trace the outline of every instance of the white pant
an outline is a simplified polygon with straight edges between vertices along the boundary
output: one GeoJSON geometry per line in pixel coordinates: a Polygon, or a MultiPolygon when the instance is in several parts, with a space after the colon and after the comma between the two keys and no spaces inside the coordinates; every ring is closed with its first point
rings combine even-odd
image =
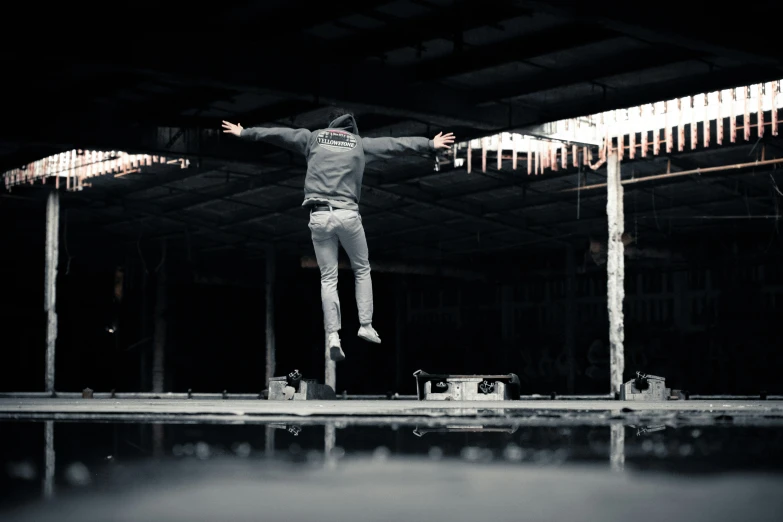
{"type": "Polygon", "coordinates": [[[368,248],[361,217],[358,211],[342,209],[331,210],[311,212],[309,224],[316,257],[321,272],[321,294],[325,329],[327,333],[335,332],[341,329],[340,305],[337,291],[338,271],[338,244],[342,245],[348,256],[355,276],[355,292],[360,324],[364,325],[372,323],[373,299],[368,248]]]}

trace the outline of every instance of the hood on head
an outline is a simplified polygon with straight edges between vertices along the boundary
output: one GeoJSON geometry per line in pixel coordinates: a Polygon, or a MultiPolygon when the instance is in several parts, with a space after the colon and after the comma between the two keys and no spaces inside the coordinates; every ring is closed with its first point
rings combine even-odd
{"type": "Polygon", "coordinates": [[[354,134],[358,135],[358,128],[355,120],[352,114],[346,114],[339,117],[334,120],[329,124],[329,128],[336,128],[348,131],[354,134]]]}

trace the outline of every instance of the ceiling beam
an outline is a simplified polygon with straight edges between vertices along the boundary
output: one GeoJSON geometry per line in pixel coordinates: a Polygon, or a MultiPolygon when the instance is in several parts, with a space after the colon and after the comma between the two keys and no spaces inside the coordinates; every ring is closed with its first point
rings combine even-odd
{"type": "Polygon", "coordinates": [[[342,50],[334,55],[340,61],[352,61],[362,57],[382,56],[387,52],[403,48],[420,46],[425,42],[436,39],[445,39],[451,41],[459,40],[463,32],[486,26],[497,26],[502,21],[522,16],[529,16],[533,13],[529,9],[520,8],[513,2],[501,0],[488,0],[480,4],[475,2],[458,1],[449,6],[440,6],[431,4],[432,13],[424,16],[409,18],[401,18],[380,28],[361,31],[354,36],[324,42],[328,47],[342,50]]]}
{"type": "Polygon", "coordinates": [[[600,28],[592,28],[584,24],[576,23],[554,27],[484,46],[477,47],[461,52],[456,52],[444,57],[425,61],[401,68],[401,74],[416,81],[434,81],[471,72],[483,70],[512,62],[524,62],[536,57],[608,40],[617,37],[618,33],[600,28]]]}
{"type": "Polygon", "coordinates": [[[635,39],[668,44],[734,59],[741,63],[752,63],[769,66],[781,66],[778,40],[775,31],[766,30],[763,20],[779,18],[783,11],[779,2],[756,2],[753,9],[743,9],[735,5],[728,4],[724,6],[716,5],[698,10],[698,22],[694,23],[693,17],[686,15],[686,4],[680,1],[658,2],[652,7],[645,9],[641,15],[638,11],[627,9],[627,3],[617,0],[597,2],[575,2],[571,0],[552,0],[536,1],[520,0],[520,4],[533,10],[584,22],[600,24],[607,28],[621,32],[635,39]],[[726,24],[728,19],[731,23],[729,31],[726,24]]]}
{"type": "MultiPolygon", "coordinates": [[[[737,185],[733,190],[723,183],[723,178],[718,176],[702,178],[694,176],[687,178],[697,185],[712,188],[725,195],[733,196],[738,199],[742,199],[745,203],[754,205],[766,211],[770,210],[774,210],[774,205],[775,199],[771,197],[767,204],[757,200],[759,189],[754,185],[745,181],[746,177],[740,176],[734,177],[732,181],[737,185]],[[740,184],[745,188],[744,194],[737,189],[740,184]]],[[[671,157],[671,172],[697,169],[703,166],[688,158],[675,157],[671,157]]],[[[769,196],[770,194],[762,190],[762,195],[769,196]]]]}
{"type": "MultiPolygon", "coordinates": [[[[87,111],[80,116],[74,113],[70,125],[65,121],[51,120],[35,126],[32,122],[21,122],[10,129],[0,127],[0,139],[14,142],[58,148],[62,150],[79,149],[106,150],[121,150],[129,153],[156,154],[174,157],[188,157],[195,160],[209,159],[271,165],[284,165],[292,162],[277,148],[231,140],[214,134],[215,129],[174,128],[162,129],[148,125],[123,125],[123,121],[113,121],[87,111]],[[166,138],[160,134],[162,130],[169,131],[173,134],[179,130],[183,130],[183,135],[169,147],[166,138]],[[180,145],[181,139],[185,139],[185,145],[180,145]],[[204,141],[197,140],[200,133],[204,141]]],[[[69,113],[61,112],[60,117],[69,113]]]]}
{"type": "MultiPolygon", "coordinates": [[[[169,186],[168,183],[180,181],[188,177],[211,172],[230,175],[231,171],[206,169],[200,171],[195,169],[185,169],[191,174],[185,175],[156,176],[152,182],[140,182],[132,183],[133,190],[119,190],[115,188],[96,186],[82,192],[79,197],[82,201],[93,200],[93,208],[100,209],[95,204],[100,202],[106,207],[117,205],[125,207],[128,200],[135,203],[136,199],[129,200],[128,196],[150,188],[163,187],[175,193],[192,195],[192,199],[184,203],[171,204],[157,199],[145,199],[145,204],[152,205],[160,219],[178,215],[191,216],[187,210],[212,202],[223,201],[239,204],[265,213],[264,215],[276,214],[291,207],[291,198],[286,198],[284,202],[269,207],[243,200],[237,200],[232,197],[260,191],[275,185],[290,188],[282,185],[287,181],[301,177],[301,172],[293,176],[287,175],[292,171],[290,167],[264,173],[266,180],[259,183],[253,179],[249,179],[245,176],[238,177],[235,172],[234,180],[216,184],[218,190],[210,192],[169,186]],[[282,179],[268,181],[278,175],[285,175],[282,179]]],[[[223,230],[262,216],[255,216],[249,219],[245,216],[240,220],[229,222],[221,219],[214,227],[223,230]]],[[[111,221],[102,225],[105,227],[122,225],[136,220],[134,218],[111,221]]],[[[297,192],[297,198],[301,201],[301,193],[297,192]]]]}
{"type": "Polygon", "coordinates": [[[183,118],[182,113],[188,111],[207,112],[212,104],[233,98],[239,92],[223,87],[201,86],[187,86],[170,93],[162,94],[146,93],[142,95],[144,99],[130,101],[116,100],[115,107],[115,117],[127,122],[150,123],[160,126],[165,126],[164,120],[174,120],[183,118]]]}
{"type": "MultiPolygon", "coordinates": [[[[259,33],[260,37],[274,40],[278,40],[283,31],[293,31],[302,32],[314,27],[348,16],[357,12],[370,11],[376,8],[390,3],[390,0],[341,0],[340,2],[324,3],[318,3],[286,2],[282,5],[278,4],[271,8],[264,9],[267,2],[259,1],[254,4],[261,4],[261,9],[251,3],[247,3],[243,6],[232,7],[231,12],[223,16],[226,21],[232,24],[246,25],[250,22],[258,28],[253,31],[259,33]]],[[[206,16],[212,16],[214,6],[210,6],[206,16]]]]}
{"type": "Polygon", "coordinates": [[[48,39],[58,51],[84,46],[94,52],[108,49],[118,40],[125,40],[135,46],[145,41],[154,42],[158,55],[177,60],[187,53],[192,40],[204,40],[211,47],[227,47],[272,45],[275,53],[282,54],[310,47],[317,40],[304,32],[308,29],[350,15],[356,12],[389,4],[392,0],[341,0],[337,2],[308,2],[293,0],[282,2],[232,2],[221,4],[208,4],[188,3],[185,9],[182,3],[160,3],[141,0],[136,2],[110,23],[90,25],[89,31],[73,31],[85,24],[85,9],[75,9],[61,5],[42,10],[38,5],[31,3],[16,5],[15,12],[19,19],[35,20],[37,32],[48,39]]]}
{"type": "Polygon", "coordinates": [[[470,209],[463,203],[441,201],[435,198],[429,197],[419,191],[415,194],[410,193],[402,194],[399,190],[392,190],[381,188],[377,186],[367,185],[365,188],[368,192],[377,194],[408,203],[413,203],[463,216],[493,227],[501,227],[525,234],[540,237],[561,245],[565,243],[562,239],[552,237],[544,233],[519,224],[511,223],[501,219],[487,217],[482,214],[480,209],[476,210],[470,209]]]}
{"type": "Polygon", "coordinates": [[[593,83],[600,79],[625,74],[645,71],[645,70],[689,61],[703,59],[708,56],[703,53],[667,47],[655,47],[639,51],[635,51],[615,57],[608,58],[598,64],[591,63],[584,66],[543,72],[534,76],[517,81],[472,91],[471,100],[475,104],[518,97],[582,83],[593,83]]]}
{"type": "MultiPolygon", "coordinates": [[[[141,216],[149,218],[172,221],[183,225],[183,230],[183,235],[194,234],[195,230],[188,232],[184,228],[192,226],[198,229],[207,230],[213,233],[217,241],[230,246],[244,241],[245,246],[256,244],[261,246],[275,241],[275,237],[271,235],[258,236],[234,231],[221,230],[218,225],[210,221],[190,215],[168,214],[163,213],[153,204],[142,201],[125,201],[123,209],[130,215],[141,216]]],[[[97,215],[105,217],[101,209],[93,207],[94,200],[84,197],[84,193],[79,194],[73,193],[70,198],[69,207],[75,210],[85,211],[97,215]]],[[[101,226],[110,226],[108,222],[101,226]]],[[[111,236],[117,236],[113,232],[111,236]]]]}
{"type": "MultiPolygon", "coordinates": [[[[247,56],[239,57],[227,53],[225,57],[215,59],[212,63],[215,69],[191,68],[187,62],[174,64],[157,71],[148,68],[137,72],[141,75],[186,76],[179,81],[187,81],[188,77],[195,83],[265,94],[277,95],[283,98],[302,100],[313,104],[338,103],[358,111],[375,112],[427,122],[444,129],[463,126],[491,132],[515,123],[526,122],[531,119],[528,109],[511,110],[500,106],[479,109],[473,106],[462,91],[449,88],[422,89],[414,87],[386,68],[350,66],[342,68],[331,66],[291,69],[289,64],[264,63],[264,58],[247,56]],[[268,74],[264,71],[286,70],[286,74],[268,74]],[[217,70],[225,66],[230,72],[224,74],[217,70]]],[[[89,108],[84,105],[72,105],[43,113],[38,106],[29,112],[18,106],[18,114],[9,115],[10,120],[20,122],[11,129],[7,127],[0,130],[9,141],[40,141],[44,143],[68,142],[84,134],[97,133],[98,141],[109,141],[118,131],[126,135],[135,133],[127,127],[129,122],[120,117],[115,107],[105,105],[89,108]],[[75,126],[81,127],[84,132],[75,132],[75,126]]],[[[56,95],[52,100],[55,107],[58,102],[68,103],[56,95]]],[[[161,121],[175,119],[174,115],[161,115],[161,121]]],[[[115,61],[111,67],[135,67],[131,64],[120,65],[115,61]]]]}
{"type": "Polygon", "coordinates": [[[320,105],[308,100],[292,99],[284,99],[274,103],[247,111],[236,111],[222,117],[205,116],[201,113],[218,110],[213,105],[223,100],[216,98],[201,105],[202,111],[195,115],[183,115],[182,112],[200,108],[197,104],[171,110],[164,104],[159,104],[156,100],[155,105],[138,107],[136,110],[119,108],[116,116],[126,121],[131,121],[141,124],[166,127],[207,128],[219,128],[223,117],[235,123],[241,123],[244,127],[248,127],[284,121],[294,122],[298,116],[320,108],[320,105]]]}
{"type": "MultiPolygon", "coordinates": [[[[40,120],[33,116],[26,118],[8,118],[19,122],[12,127],[0,127],[0,138],[13,143],[24,143],[26,147],[40,146],[40,150],[53,150],[57,152],[76,148],[102,150],[121,150],[132,153],[144,153],[183,157],[201,161],[216,160],[288,167],[292,165],[291,155],[272,145],[260,143],[248,143],[220,133],[220,119],[195,117],[160,115],[158,121],[171,124],[171,128],[162,129],[150,124],[156,117],[153,109],[133,115],[132,111],[113,107],[100,107],[93,111],[86,106],[83,111],[60,111],[56,113],[62,121],[52,118],[40,120]],[[175,137],[174,143],[168,143],[175,137]]],[[[297,100],[287,100],[256,111],[237,116],[246,127],[256,123],[277,121],[312,108],[313,103],[297,100]]],[[[0,164],[4,170],[16,168],[40,158],[44,155],[31,152],[25,155],[14,155],[0,164]]],[[[374,128],[370,127],[364,129],[371,132],[374,128]]]]}
{"type": "MultiPolygon", "coordinates": [[[[63,60],[82,71],[98,70],[102,74],[125,75],[140,81],[170,81],[180,84],[273,95],[283,98],[307,100],[316,104],[333,103],[370,107],[377,112],[404,113],[413,117],[445,122],[450,126],[460,122],[479,129],[492,130],[508,124],[509,112],[504,107],[476,109],[462,91],[444,86],[414,87],[392,69],[378,64],[359,64],[354,61],[337,65],[327,52],[325,58],[313,53],[312,47],[280,54],[296,43],[271,47],[243,41],[239,35],[238,40],[230,45],[214,45],[213,41],[194,38],[188,42],[188,50],[174,59],[166,53],[161,53],[160,42],[151,38],[132,40],[115,39],[99,47],[53,48],[50,57],[54,62],[63,60]]],[[[44,66],[27,76],[30,82],[46,81],[44,66]]],[[[55,105],[69,101],[55,92],[51,100],[55,105]]],[[[15,76],[14,70],[6,72],[15,76]]]]}
{"type": "MultiPolygon", "coordinates": [[[[553,121],[599,113],[605,111],[631,107],[688,96],[748,85],[748,77],[760,82],[779,80],[780,72],[770,68],[765,68],[754,65],[746,65],[740,67],[725,69],[716,69],[706,73],[680,77],[675,79],[647,84],[627,89],[609,89],[604,93],[569,103],[560,104],[552,108],[549,114],[553,121]]],[[[521,128],[516,131],[524,133],[525,129],[521,128]]]]}

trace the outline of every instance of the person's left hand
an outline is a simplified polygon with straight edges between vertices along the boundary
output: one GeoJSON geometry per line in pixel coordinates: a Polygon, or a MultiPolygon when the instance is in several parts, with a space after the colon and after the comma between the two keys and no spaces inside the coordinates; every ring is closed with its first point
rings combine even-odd
{"type": "Polygon", "coordinates": [[[239,137],[243,129],[243,127],[239,124],[233,124],[224,120],[223,125],[224,133],[232,134],[239,137]]]}
{"type": "Polygon", "coordinates": [[[441,149],[449,149],[451,145],[455,140],[453,133],[444,134],[441,132],[433,138],[434,147],[436,150],[441,149]]]}

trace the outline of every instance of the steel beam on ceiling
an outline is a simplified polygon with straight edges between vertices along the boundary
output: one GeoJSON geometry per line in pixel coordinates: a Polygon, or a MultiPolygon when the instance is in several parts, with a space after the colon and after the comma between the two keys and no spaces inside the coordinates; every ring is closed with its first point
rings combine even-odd
{"type": "MultiPolygon", "coordinates": [[[[699,10],[699,23],[694,23],[692,17],[684,16],[678,10],[684,5],[680,2],[657,2],[655,9],[647,9],[641,17],[637,11],[627,9],[627,4],[619,1],[608,1],[588,3],[565,0],[548,0],[540,1],[520,0],[519,4],[536,11],[587,23],[594,23],[625,34],[629,37],[650,42],[665,43],[688,49],[719,55],[745,63],[768,66],[782,66],[775,32],[753,30],[747,34],[748,38],[741,34],[743,29],[757,26],[760,6],[753,10],[740,9],[732,6],[724,9],[717,7],[699,10]],[[717,29],[726,25],[727,13],[731,24],[738,31],[722,31],[717,29]]],[[[766,6],[768,11],[777,8],[781,13],[779,2],[771,2],[766,6]]],[[[746,83],[755,83],[754,79],[746,83]]]]}
{"type": "Polygon", "coordinates": [[[465,210],[466,204],[456,203],[453,205],[447,205],[439,201],[434,201],[430,198],[410,194],[404,195],[396,191],[374,187],[367,187],[366,190],[370,192],[376,192],[401,201],[410,202],[464,216],[491,226],[502,227],[527,234],[534,235],[553,241],[554,243],[563,244],[563,241],[549,236],[547,234],[498,219],[486,217],[474,211],[465,210]]]}
{"type": "Polygon", "coordinates": [[[514,62],[524,62],[536,57],[616,38],[618,33],[600,28],[592,28],[584,24],[574,23],[554,27],[516,37],[485,46],[479,46],[460,52],[456,52],[444,57],[425,61],[401,68],[401,74],[413,81],[429,82],[514,62]]]}
{"type": "MultiPolygon", "coordinates": [[[[199,205],[212,201],[227,201],[270,212],[279,212],[276,207],[270,208],[244,201],[231,199],[231,197],[241,193],[245,193],[262,190],[286,180],[301,176],[299,174],[288,178],[270,183],[265,183],[249,189],[245,179],[240,183],[232,183],[218,194],[176,187],[167,187],[166,183],[153,185],[146,188],[165,187],[174,192],[192,194],[199,200],[195,203],[191,201],[183,205],[163,206],[156,204],[155,200],[145,202],[153,206],[160,217],[172,216],[199,205]]],[[[111,203],[115,201],[124,206],[128,200],[126,196],[132,192],[124,191],[113,191],[92,187],[81,196],[86,199],[92,192],[101,199],[92,200],[111,203]]],[[[112,221],[105,226],[115,226],[124,224],[134,220],[112,221]]],[[[271,176],[290,171],[288,167],[267,174],[271,176]]],[[[132,191],[138,192],[147,188],[132,191]]],[[[215,226],[221,227],[222,223],[215,226]]]]}
{"type": "MultiPolygon", "coordinates": [[[[474,103],[480,103],[517,97],[583,83],[591,83],[604,78],[631,73],[641,72],[653,68],[696,60],[701,60],[709,56],[704,53],[671,48],[662,48],[657,47],[639,51],[634,51],[615,57],[608,57],[600,63],[543,72],[535,76],[517,81],[483,89],[474,90],[471,99],[474,103]]],[[[705,65],[705,71],[710,66],[705,65]]]]}
{"type": "Polygon", "coordinates": [[[251,23],[255,25],[254,32],[258,33],[259,37],[274,40],[279,39],[280,34],[288,34],[293,38],[290,32],[295,31],[300,33],[317,26],[331,22],[358,12],[371,12],[376,8],[390,3],[390,0],[341,0],[340,2],[326,3],[309,3],[305,6],[300,2],[288,2],[282,5],[278,4],[272,9],[264,9],[266,2],[255,2],[263,5],[261,9],[249,2],[231,9],[227,17],[224,12],[222,18],[232,25],[241,28],[244,24],[251,23]]]}
{"type": "Polygon", "coordinates": [[[631,87],[626,89],[609,89],[588,99],[582,99],[569,103],[560,103],[552,107],[548,114],[553,121],[599,113],[605,111],[636,106],[709,92],[713,92],[745,85],[749,77],[761,82],[780,80],[780,71],[753,65],[744,65],[733,68],[717,68],[705,73],[631,87]]]}
{"type": "MultiPolygon", "coordinates": [[[[240,232],[231,232],[219,229],[219,225],[204,219],[189,216],[181,217],[174,214],[165,214],[161,212],[153,205],[140,201],[130,201],[125,203],[125,210],[150,218],[163,219],[202,229],[209,230],[219,242],[229,245],[234,245],[237,241],[252,242],[262,245],[267,243],[283,241],[272,235],[257,236],[240,232]],[[226,237],[240,238],[234,242],[226,237]]],[[[104,215],[100,209],[88,206],[91,201],[74,194],[69,197],[73,209],[86,211],[98,215],[104,215]],[[73,204],[81,200],[82,206],[78,206],[73,204]]],[[[165,237],[171,237],[170,233],[165,237]]],[[[107,222],[106,226],[111,226],[107,222]]]]}
{"type": "MultiPolygon", "coordinates": [[[[527,187],[526,190],[533,193],[537,197],[551,198],[548,202],[537,205],[533,207],[516,204],[509,207],[491,209],[487,211],[482,210],[478,213],[483,217],[489,217],[501,215],[505,212],[512,210],[524,210],[526,213],[538,208],[541,208],[555,204],[564,203],[561,193],[555,192],[549,193],[541,191],[536,191],[527,187]]],[[[494,192],[493,191],[519,185],[507,183],[496,175],[489,178],[501,181],[499,184],[477,190],[473,189],[460,191],[456,193],[439,194],[438,196],[431,197],[431,202],[438,203],[450,202],[456,204],[460,204],[454,199],[459,198],[494,192]]],[[[582,198],[582,205],[588,209],[603,213],[603,207],[592,206],[589,202],[591,197],[606,197],[603,193],[594,192],[592,195],[588,191],[582,198]]],[[[371,180],[368,186],[374,186],[371,180]]],[[[389,188],[382,185],[381,188],[389,188]]],[[[493,170],[489,167],[488,172],[493,170]]],[[[537,233],[534,230],[530,233],[537,233]]],[[[496,174],[501,174],[498,170],[496,174]]],[[[645,228],[649,225],[643,225],[645,228]]]]}
{"type": "MultiPolygon", "coordinates": [[[[199,86],[195,87],[182,88],[175,92],[162,95],[145,95],[144,99],[136,101],[117,100],[113,118],[125,122],[152,123],[159,126],[167,125],[162,120],[174,120],[179,117],[185,119],[181,113],[188,111],[204,112],[209,110],[212,104],[229,99],[238,94],[237,90],[224,87],[199,86]]],[[[199,116],[190,116],[194,119],[199,116]]]]}
{"type": "Polygon", "coordinates": [[[450,6],[431,5],[432,13],[424,16],[400,19],[393,23],[388,23],[383,27],[365,31],[358,31],[357,35],[327,41],[323,44],[342,51],[333,55],[336,62],[350,62],[367,57],[380,56],[387,52],[402,48],[413,47],[434,39],[454,40],[457,35],[483,26],[495,26],[505,20],[523,16],[530,16],[532,11],[516,6],[515,2],[490,0],[482,3],[468,2],[457,2],[450,6]]]}
{"type": "MultiPolygon", "coordinates": [[[[371,210],[371,212],[363,213],[364,218],[372,219],[372,217],[388,213],[399,217],[413,219],[420,223],[408,229],[394,230],[393,235],[406,231],[415,231],[425,227],[442,227],[449,228],[442,221],[432,220],[420,215],[415,215],[406,211],[408,207],[419,205],[417,202],[407,202],[401,205],[390,208],[386,207],[381,207],[365,203],[360,206],[371,210]],[[422,222],[428,223],[425,225],[421,225],[422,222]]],[[[228,228],[262,219],[268,218],[270,215],[264,215],[223,224],[222,227],[228,228]]],[[[277,236],[283,239],[287,239],[301,235],[307,230],[301,230],[277,236]]],[[[385,233],[377,236],[368,235],[368,240],[375,239],[382,239],[385,233]]],[[[419,243],[402,241],[410,245],[421,247],[419,243]]],[[[463,216],[459,219],[463,221],[468,218],[463,216]]]]}
{"type": "Polygon", "coordinates": [[[145,175],[146,180],[142,181],[128,181],[129,187],[119,190],[105,187],[106,181],[101,176],[90,179],[91,185],[87,191],[98,192],[101,194],[103,202],[109,203],[116,200],[154,188],[163,186],[170,183],[179,181],[208,172],[214,169],[200,169],[191,167],[183,169],[166,169],[166,172],[145,175]]]}
{"type": "MultiPolygon", "coordinates": [[[[699,212],[698,208],[706,205],[730,203],[737,200],[737,196],[735,193],[732,197],[717,199],[711,196],[699,200],[676,204],[661,208],[650,207],[640,211],[633,211],[629,208],[627,212],[627,221],[631,222],[635,214],[639,214],[652,211],[657,215],[659,220],[663,220],[669,218],[668,213],[677,210],[687,209],[692,212],[699,212]]],[[[557,226],[567,227],[581,223],[584,224],[589,224],[606,221],[606,216],[596,215],[590,217],[584,217],[577,220],[571,220],[560,222],[557,226]]],[[[644,227],[651,231],[660,232],[660,227],[651,224],[644,227]]],[[[628,192],[625,196],[627,204],[632,201],[628,192]]],[[[598,211],[598,206],[594,208],[598,211]]]]}
{"type": "MultiPolygon", "coordinates": [[[[222,118],[233,122],[241,123],[244,128],[264,123],[278,122],[282,120],[295,120],[300,114],[307,113],[322,107],[321,105],[308,100],[286,99],[269,105],[243,112],[232,112],[228,115],[220,117],[199,115],[182,115],[183,109],[171,113],[165,105],[151,105],[147,107],[129,108],[122,110],[122,119],[143,124],[165,127],[205,128],[219,128],[222,118]]],[[[227,101],[216,98],[212,100],[213,104],[227,101]]],[[[216,109],[210,106],[205,108],[202,113],[216,109]]],[[[188,107],[188,109],[195,109],[198,107],[188,107]]]]}
{"type": "MultiPolygon", "coordinates": [[[[514,123],[515,114],[504,107],[475,108],[461,91],[444,86],[435,86],[425,89],[413,87],[396,73],[393,69],[371,64],[346,64],[338,66],[313,60],[305,67],[293,67],[290,59],[265,53],[252,46],[232,46],[217,50],[210,48],[210,56],[206,58],[200,54],[198,46],[176,61],[156,57],[152,42],[134,42],[135,54],[119,53],[114,57],[102,52],[90,60],[93,66],[104,70],[135,74],[142,78],[170,78],[177,81],[279,96],[285,98],[308,100],[318,104],[335,102],[358,107],[364,106],[383,113],[418,118],[426,117],[434,122],[440,121],[447,126],[459,122],[471,127],[492,130],[514,123]],[[286,71],[281,74],[274,71],[286,71]]],[[[84,59],[71,58],[83,65],[87,63],[84,59]]]]}
{"type": "MultiPolygon", "coordinates": [[[[239,220],[221,224],[218,228],[225,229],[229,229],[237,226],[254,222],[263,219],[267,219],[271,217],[285,215],[286,211],[295,210],[300,210],[300,205],[293,206],[287,205],[279,205],[281,206],[263,215],[239,220]]],[[[364,218],[368,218],[389,212],[402,217],[411,217],[420,221],[427,219],[420,216],[408,216],[401,212],[399,207],[396,211],[363,203],[362,207],[371,209],[372,211],[368,213],[363,213],[364,218]]],[[[276,235],[274,240],[291,242],[296,238],[307,238],[308,230],[304,227],[302,229],[287,233],[276,235]]],[[[415,242],[402,240],[405,244],[419,248],[438,250],[435,248],[415,242]]],[[[380,236],[376,236],[368,235],[368,241],[383,238],[380,236]]],[[[442,225],[435,221],[430,221],[432,227],[442,225]]],[[[306,219],[306,214],[302,214],[302,222],[304,223],[306,219]]]]}
{"type": "Polygon", "coordinates": [[[67,150],[73,149],[120,150],[131,153],[139,153],[232,161],[263,162],[269,164],[290,164],[290,160],[276,161],[271,157],[260,154],[261,150],[278,156],[283,154],[277,147],[247,147],[245,143],[224,141],[219,133],[219,120],[213,129],[180,128],[186,132],[182,135],[193,142],[193,147],[189,149],[170,148],[166,148],[159,138],[160,128],[151,126],[126,126],[123,121],[112,120],[106,121],[87,112],[70,114],[65,111],[59,111],[60,120],[53,119],[41,125],[22,122],[11,129],[0,129],[0,139],[16,142],[22,142],[67,150]]]}
{"type": "MultiPolygon", "coordinates": [[[[730,195],[734,198],[742,197],[744,195],[731,189],[722,183],[722,177],[717,176],[704,179],[689,177],[693,182],[700,186],[706,186],[714,189],[719,193],[730,195]]],[[[671,165],[676,168],[672,172],[698,169],[699,167],[695,162],[682,158],[670,158],[671,165]]],[[[755,199],[745,197],[744,201],[749,204],[753,204],[765,210],[765,211],[774,206],[771,200],[768,206],[755,199]]],[[[737,177],[733,178],[749,190],[757,189],[754,185],[746,183],[743,177],[737,177]]]]}

